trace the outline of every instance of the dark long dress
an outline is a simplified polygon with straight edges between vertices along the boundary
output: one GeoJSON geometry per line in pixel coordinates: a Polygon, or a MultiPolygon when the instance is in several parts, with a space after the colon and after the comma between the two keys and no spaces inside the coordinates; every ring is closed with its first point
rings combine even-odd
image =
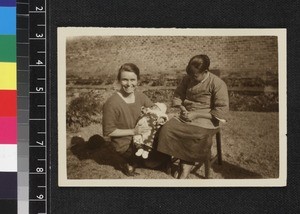
{"type": "MultiPolygon", "coordinates": [[[[141,113],[141,106],[150,107],[154,105],[152,101],[148,97],[142,93],[135,91],[135,103],[127,103],[116,93],[111,96],[105,103],[103,107],[103,132],[104,136],[107,136],[116,129],[132,129],[134,128],[141,113]]],[[[124,158],[132,162],[138,161],[134,155],[135,151],[132,140],[133,136],[123,136],[121,137],[111,137],[110,139],[115,151],[124,158]]],[[[168,160],[168,156],[162,153],[156,151],[150,152],[149,158],[145,160],[141,160],[145,166],[151,168],[155,168],[159,166],[168,160]]]]}
{"type": "Polygon", "coordinates": [[[211,138],[216,132],[219,126],[219,121],[226,121],[226,117],[228,112],[229,107],[228,92],[226,84],[218,77],[211,73],[208,74],[204,80],[200,82],[196,82],[188,76],[185,76],[175,91],[173,101],[173,105],[184,105],[189,112],[195,112],[210,113],[213,117],[212,119],[198,118],[190,122],[184,122],[175,117],[168,121],[162,128],[159,135],[157,150],[161,152],[189,162],[195,162],[200,160],[203,158],[203,154],[210,148],[211,142],[211,138]]]}
{"type": "MultiPolygon", "coordinates": [[[[147,96],[140,92],[135,92],[135,103],[127,103],[116,93],[111,96],[105,103],[103,107],[103,132],[104,136],[108,136],[112,132],[117,129],[134,129],[137,121],[141,113],[141,106],[149,107],[154,105],[150,99],[147,96]]],[[[128,150],[132,141],[132,136],[123,136],[121,137],[111,137],[111,141],[114,147],[117,152],[122,154],[128,150]]]]}

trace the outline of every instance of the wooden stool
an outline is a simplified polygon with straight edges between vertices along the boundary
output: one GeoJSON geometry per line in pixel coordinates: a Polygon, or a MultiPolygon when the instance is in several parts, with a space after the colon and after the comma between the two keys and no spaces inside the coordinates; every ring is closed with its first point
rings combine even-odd
{"type": "MultiPolygon", "coordinates": [[[[213,157],[211,157],[211,148],[209,151],[206,156],[204,163],[205,169],[205,177],[207,180],[210,176],[210,172],[211,166],[217,159],[219,165],[222,165],[222,159],[221,142],[221,131],[219,127],[216,134],[215,133],[216,139],[217,154],[213,157]]],[[[198,164],[190,171],[195,172],[202,166],[199,164],[198,164]]]]}
{"type": "Polygon", "coordinates": [[[221,132],[219,127],[217,134],[216,132],[216,140],[217,154],[213,157],[211,157],[211,150],[209,151],[205,161],[204,163],[205,169],[205,177],[207,180],[210,176],[210,172],[211,166],[217,159],[220,166],[222,163],[222,159],[221,142],[221,132]]]}

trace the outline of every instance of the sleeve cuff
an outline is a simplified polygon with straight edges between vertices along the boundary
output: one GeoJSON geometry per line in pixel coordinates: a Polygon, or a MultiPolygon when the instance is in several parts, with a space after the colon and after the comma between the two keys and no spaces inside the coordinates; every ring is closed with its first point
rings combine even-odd
{"type": "Polygon", "coordinates": [[[182,100],[178,98],[174,98],[172,102],[172,105],[175,106],[182,105],[182,100]]]}
{"type": "Polygon", "coordinates": [[[223,123],[226,123],[227,121],[227,120],[219,118],[215,116],[214,116],[216,119],[223,123]]]}

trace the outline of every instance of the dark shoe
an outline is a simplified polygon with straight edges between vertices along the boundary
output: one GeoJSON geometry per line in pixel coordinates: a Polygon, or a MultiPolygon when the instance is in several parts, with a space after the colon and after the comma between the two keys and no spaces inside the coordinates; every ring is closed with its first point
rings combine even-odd
{"type": "Polygon", "coordinates": [[[173,172],[175,173],[172,173],[172,177],[176,179],[178,179],[179,175],[179,170],[178,169],[173,172]]]}
{"type": "Polygon", "coordinates": [[[166,162],[165,165],[164,170],[167,175],[172,175],[172,171],[173,163],[170,161],[166,162]]]}
{"type": "Polygon", "coordinates": [[[120,167],[122,172],[127,176],[132,176],[139,175],[139,174],[135,172],[136,167],[133,166],[127,163],[126,164],[122,164],[120,167]]]}

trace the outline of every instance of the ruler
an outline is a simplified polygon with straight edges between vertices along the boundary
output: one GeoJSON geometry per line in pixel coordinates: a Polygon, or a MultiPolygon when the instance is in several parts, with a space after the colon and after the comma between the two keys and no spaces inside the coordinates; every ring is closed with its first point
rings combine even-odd
{"type": "Polygon", "coordinates": [[[28,183],[28,188],[19,188],[21,193],[18,192],[18,210],[23,213],[38,214],[47,213],[47,123],[47,51],[46,0],[17,0],[17,43],[18,69],[17,67],[18,79],[23,82],[18,82],[18,102],[20,107],[18,110],[20,116],[27,115],[28,121],[27,128],[30,134],[23,134],[21,131],[26,128],[26,123],[23,122],[24,128],[19,129],[19,139],[21,142],[18,151],[20,153],[21,148],[28,153],[28,171],[17,177],[19,183],[27,179],[28,183]],[[21,195],[26,195],[28,199],[24,206],[20,201],[21,195]],[[27,149],[24,149],[25,146],[23,142],[27,142],[27,149]],[[28,178],[24,178],[27,174],[28,178]],[[27,210],[23,209],[27,206],[27,210]],[[27,103],[24,105],[21,103],[27,103]]]}
{"type": "Polygon", "coordinates": [[[47,48],[47,41],[46,33],[47,35],[46,22],[46,0],[38,0],[32,1],[29,2],[29,44],[30,48],[29,50],[30,58],[29,62],[30,78],[30,84],[29,97],[30,101],[29,122],[29,134],[30,138],[29,145],[29,213],[47,213],[47,110],[46,106],[47,100],[47,80],[46,82],[47,74],[47,58],[46,54],[47,48]]]}

